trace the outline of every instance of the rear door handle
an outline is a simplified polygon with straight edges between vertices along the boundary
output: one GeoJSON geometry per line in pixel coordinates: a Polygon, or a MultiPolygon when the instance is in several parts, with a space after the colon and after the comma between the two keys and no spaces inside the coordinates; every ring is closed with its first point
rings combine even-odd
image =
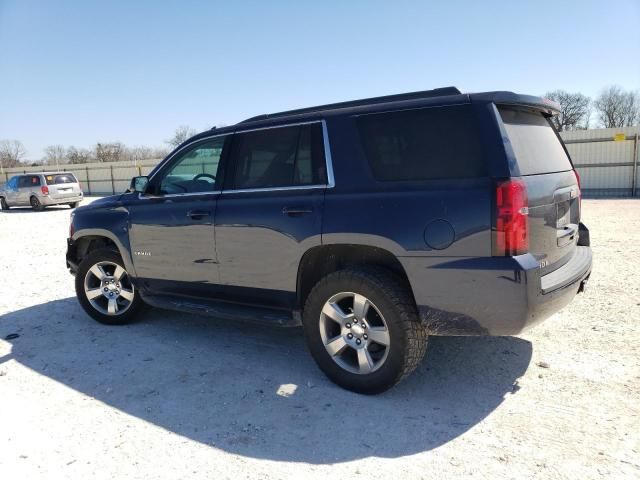
{"type": "Polygon", "coordinates": [[[283,214],[289,216],[298,216],[311,213],[313,212],[313,208],[295,207],[285,207],[281,210],[283,214]]]}
{"type": "Polygon", "coordinates": [[[210,212],[206,211],[198,210],[192,210],[187,213],[187,216],[193,219],[199,219],[210,216],[210,212]]]}

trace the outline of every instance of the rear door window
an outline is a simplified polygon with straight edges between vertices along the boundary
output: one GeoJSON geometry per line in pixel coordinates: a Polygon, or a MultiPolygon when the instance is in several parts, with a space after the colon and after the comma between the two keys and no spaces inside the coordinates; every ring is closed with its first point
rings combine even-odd
{"type": "Polygon", "coordinates": [[[326,184],[326,177],[321,123],[287,127],[277,127],[235,134],[233,144],[232,155],[230,160],[233,170],[231,189],[246,189],[314,185],[326,184]]]}
{"type": "Polygon", "coordinates": [[[567,155],[559,139],[548,118],[539,112],[500,107],[499,111],[517,161],[521,175],[529,175],[567,171],[573,168],[567,155]]]}
{"type": "Polygon", "coordinates": [[[375,178],[380,181],[414,181],[450,178],[469,178],[487,176],[487,166],[479,134],[471,108],[467,104],[457,106],[437,107],[362,115],[356,118],[364,151],[375,178]]]}
{"type": "Polygon", "coordinates": [[[48,186],[49,185],[65,184],[72,183],[77,183],[77,180],[72,173],[65,173],[63,174],[56,174],[46,175],[45,178],[48,186]]]}

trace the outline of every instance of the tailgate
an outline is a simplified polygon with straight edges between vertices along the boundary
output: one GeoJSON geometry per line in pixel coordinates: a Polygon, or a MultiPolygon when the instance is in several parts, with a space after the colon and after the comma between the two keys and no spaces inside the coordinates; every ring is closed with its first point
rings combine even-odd
{"type": "Polygon", "coordinates": [[[53,199],[60,199],[76,197],[81,193],[81,189],[77,180],[73,174],[66,172],[65,173],[51,174],[46,174],[45,178],[49,192],[50,197],[53,199]]]}
{"type": "Polygon", "coordinates": [[[568,155],[559,137],[551,125],[548,118],[541,113],[530,109],[526,110],[509,107],[498,107],[515,159],[514,176],[520,176],[527,188],[528,204],[528,212],[529,252],[535,256],[540,265],[540,274],[544,275],[561,267],[573,257],[578,240],[578,228],[580,221],[580,192],[577,178],[568,155]]]}

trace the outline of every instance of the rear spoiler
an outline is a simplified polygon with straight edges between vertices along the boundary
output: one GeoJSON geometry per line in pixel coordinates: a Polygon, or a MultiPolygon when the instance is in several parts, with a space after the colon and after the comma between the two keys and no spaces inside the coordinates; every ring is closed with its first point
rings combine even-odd
{"type": "Polygon", "coordinates": [[[512,92],[504,91],[497,91],[495,92],[477,93],[468,95],[472,102],[490,102],[499,105],[521,106],[535,109],[552,116],[560,113],[560,105],[556,102],[543,98],[534,96],[517,94],[512,92]]]}

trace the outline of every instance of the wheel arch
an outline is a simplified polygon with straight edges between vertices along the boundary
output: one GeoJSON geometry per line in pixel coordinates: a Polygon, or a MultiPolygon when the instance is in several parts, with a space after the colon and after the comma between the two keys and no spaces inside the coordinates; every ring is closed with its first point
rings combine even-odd
{"type": "Polygon", "coordinates": [[[403,282],[412,298],[413,294],[406,271],[396,256],[388,250],[373,246],[354,244],[333,244],[329,245],[322,245],[311,248],[302,257],[298,268],[296,288],[296,307],[302,309],[309,294],[314,285],[323,277],[333,272],[347,268],[374,268],[383,269],[392,273],[403,282]]]}
{"type": "Polygon", "coordinates": [[[135,276],[135,272],[131,256],[128,249],[118,237],[112,232],[105,229],[93,228],[91,229],[85,229],[75,232],[71,239],[75,246],[75,259],[78,264],[92,251],[98,248],[107,247],[111,247],[119,253],[125,265],[126,270],[135,276]]]}

